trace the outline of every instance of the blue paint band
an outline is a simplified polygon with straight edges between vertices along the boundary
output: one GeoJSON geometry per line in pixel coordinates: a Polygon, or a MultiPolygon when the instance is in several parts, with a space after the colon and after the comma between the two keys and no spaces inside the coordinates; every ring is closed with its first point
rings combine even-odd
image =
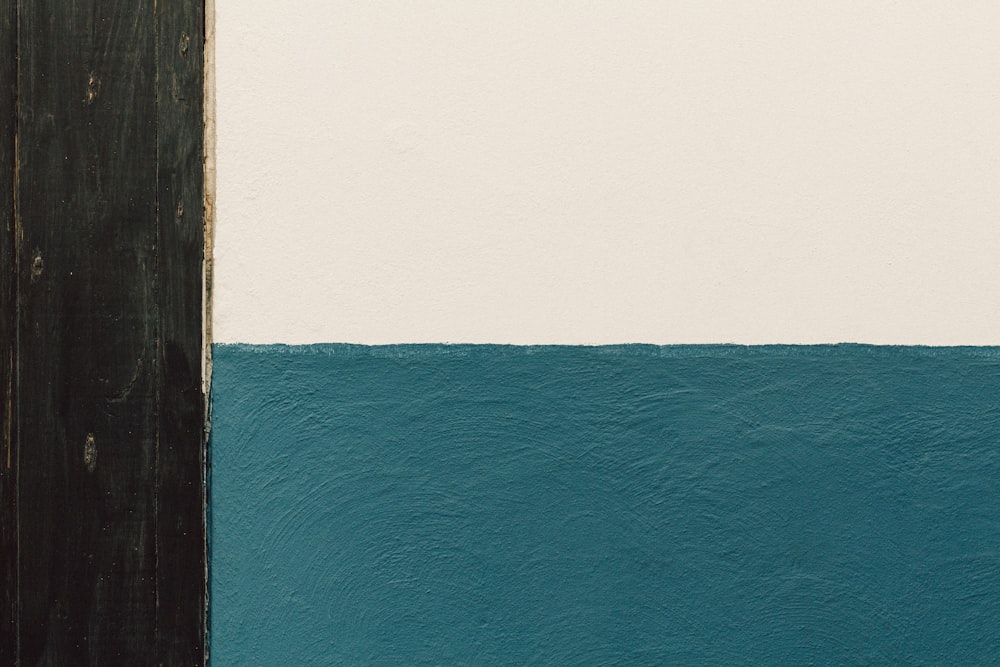
{"type": "Polygon", "coordinates": [[[211,651],[214,665],[623,664],[990,664],[1000,648],[1000,349],[830,346],[511,347],[507,346],[215,346],[212,463],[211,651]]]}

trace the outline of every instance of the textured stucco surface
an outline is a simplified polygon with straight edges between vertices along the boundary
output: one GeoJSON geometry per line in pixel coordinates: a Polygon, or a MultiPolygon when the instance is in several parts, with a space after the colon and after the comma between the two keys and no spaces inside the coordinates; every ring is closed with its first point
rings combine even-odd
{"type": "Polygon", "coordinates": [[[587,348],[272,346],[216,346],[215,355],[211,554],[212,659],[214,665],[621,664],[990,664],[1000,649],[1000,355],[996,349],[828,347],[648,347],[587,348]]]}
{"type": "Polygon", "coordinates": [[[260,343],[784,343],[997,344],[1000,325],[1000,39],[1000,4],[994,0],[765,0],[548,0],[437,0],[407,3],[390,0],[300,0],[293,5],[257,0],[217,0],[217,181],[214,304],[215,341],[260,343]]]}

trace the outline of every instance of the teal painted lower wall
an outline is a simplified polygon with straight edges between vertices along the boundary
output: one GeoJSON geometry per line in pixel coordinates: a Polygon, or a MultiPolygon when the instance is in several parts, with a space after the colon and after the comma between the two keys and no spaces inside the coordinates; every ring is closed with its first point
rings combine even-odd
{"type": "Polygon", "coordinates": [[[215,346],[211,456],[211,649],[213,665],[467,665],[994,664],[1000,654],[1000,351],[995,348],[888,348],[859,346],[737,347],[267,346],[215,346]]]}

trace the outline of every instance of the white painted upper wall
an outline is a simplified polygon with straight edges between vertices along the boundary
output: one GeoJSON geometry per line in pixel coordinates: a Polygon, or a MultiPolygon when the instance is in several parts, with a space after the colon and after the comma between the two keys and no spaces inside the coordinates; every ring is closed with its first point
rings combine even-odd
{"type": "Polygon", "coordinates": [[[787,0],[595,1],[449,0],[421,2],[216,0],[218,169],[214,326],[216,340],[225,342],[796,343],[851,341],[878,343],[1000,344],[1000,4],[996,0],[874,1],[787,0]]]}

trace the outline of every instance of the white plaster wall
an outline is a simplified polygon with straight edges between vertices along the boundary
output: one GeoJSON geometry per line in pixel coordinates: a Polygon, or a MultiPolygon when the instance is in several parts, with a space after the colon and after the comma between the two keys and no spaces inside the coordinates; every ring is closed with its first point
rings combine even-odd
{"type": "Polygon", "coordinates": [[[214,332],[218,342],[510,342],[514,343],[743,342],[1000,343],[1000,4],[994,0],[786,0],[597,1],[445,0],[421,2],[216,0],[218,136],[214,332]]]}

